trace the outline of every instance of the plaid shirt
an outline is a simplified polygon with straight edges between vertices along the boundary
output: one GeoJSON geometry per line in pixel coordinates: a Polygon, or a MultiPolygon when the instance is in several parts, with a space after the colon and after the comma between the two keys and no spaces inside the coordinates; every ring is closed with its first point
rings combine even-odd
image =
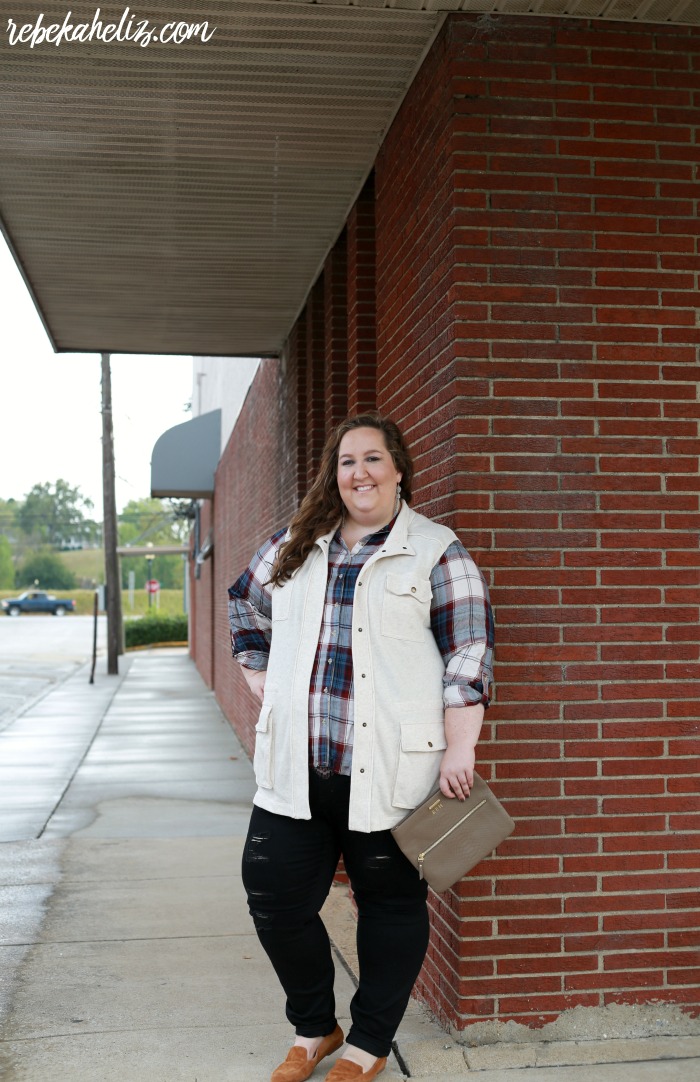
{"type": "MultiPolygon", "coordinates": [[[[327,589],[322,622],[309,691],[309,762],[319,770],[350,775],[354,727],[353,668],[351,644],[354,588],[361,568],[385,541],[394,522],[359,541],[350,552],[338,530],[329,546],[327,589]]],[[[493,623],[486,584],[476,564],[457,540],[450,545],[431,572],[431,629],[446,666],[443,682],[445,707],[462,706],[482,702],[488,707],[492,669],[493,623]]],[[[233,656],[248,669],[266,669],[271,639],[271,588],[267,584],[276,555],[287,533],[286,528],[275,533],[257,552],[248,567],[229,590],[229,615],[233,656]]]]}

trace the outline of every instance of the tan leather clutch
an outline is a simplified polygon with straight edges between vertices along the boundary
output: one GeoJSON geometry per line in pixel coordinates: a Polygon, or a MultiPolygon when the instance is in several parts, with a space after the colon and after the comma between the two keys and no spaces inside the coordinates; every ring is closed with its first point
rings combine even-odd
{"type": "Polygon", "coordinates": [[[401,849],[434,891],[441,892],[449,888],[495,849],[516,828],[513,820],[480,776],[474,772],[474,783],[467,801],[445,798],[438,789],[392,830],[392,834],[401,849]]]}

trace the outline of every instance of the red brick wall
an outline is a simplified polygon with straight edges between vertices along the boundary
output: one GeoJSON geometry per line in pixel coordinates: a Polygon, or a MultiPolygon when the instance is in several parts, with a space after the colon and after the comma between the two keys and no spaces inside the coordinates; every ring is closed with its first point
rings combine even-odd
{"type": "Polygon", "coordinates": [[[378,157],[376,168],[378,403],[405,426],[418,450],[418,506],[454,525],[491,580],[497,627],[497,702],[489,715],[479,760],[519,822],[516,835],[451,894],[434,902],[434,935],[420,990],[440,1016],[460,1026],[491,1015],[539,1026],[569,1006],[651,1001],[700,1002],[692,928],[697,928],[698,851],[697,762],[700,591],[697,363],[698,225],[695,212],[700,35],[696,29],[557,20],[453,16],[419,74],[378,157]]]}

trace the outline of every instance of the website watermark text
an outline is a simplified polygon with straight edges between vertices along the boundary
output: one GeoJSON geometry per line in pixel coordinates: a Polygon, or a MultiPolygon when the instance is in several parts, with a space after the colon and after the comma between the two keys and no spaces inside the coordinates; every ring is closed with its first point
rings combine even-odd
{"type": "Polygon", "coordinates": [[[128,42],[144,47],[154,44],[182,44],[195,40],[200,40],[205,43],[211,39],[217,28],[209,26],[208,21],[190,23],[185,21],[169,22],[159,27],[130,13],[130,8],[125,7],[119,22],[109,22],[101,18],[100,8],[96,9],[92,22],[81,22],[72,20],[72,12],[68,11],[62,22],[47,23],[43,13],[39,13],[35,22],[20,25],[13,18],[8,18],[7,31],[10,46],[23,45],[32,48],[45,43],[57,46],[64,44],[81,44],[97,41],[105,43],[128,42]]]}

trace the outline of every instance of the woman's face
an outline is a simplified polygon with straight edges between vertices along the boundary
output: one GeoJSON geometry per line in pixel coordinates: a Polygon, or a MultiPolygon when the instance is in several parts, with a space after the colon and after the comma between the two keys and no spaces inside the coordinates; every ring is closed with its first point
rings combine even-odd
{"type": "Polygon", "coordinates": [[[351,430],[343,436],[339,448],[337,479],[339,491],[347,512],[347,519],[364,528],[375,529],[389,522],[393,516],[396,496],[396,487],[402,475],[397,471],[381,430],[370,427],[362,427],[351,430]]]}

